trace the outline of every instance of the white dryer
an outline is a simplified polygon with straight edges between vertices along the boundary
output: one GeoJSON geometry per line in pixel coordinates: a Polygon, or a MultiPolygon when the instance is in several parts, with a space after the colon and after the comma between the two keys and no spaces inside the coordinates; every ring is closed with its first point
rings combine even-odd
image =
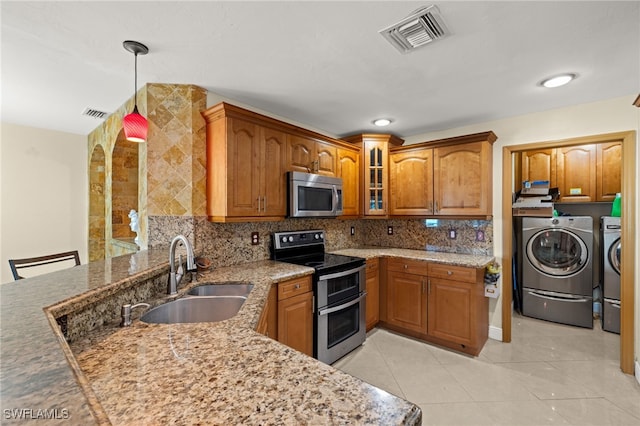
{"type": "Polygon", "coordinates": [[[522,285],[523,289],[522,306],[524,315],[546,320],[589,328],[593,328],[593,279],[592,275],[593,253],[593,219],[588,216],[568,216],[564,217],[544,218],[526,217],[522,219],[522,285]]]}
{"type": "Polygon", "coordinates": [[[620,334],[620,271],[621,249],[621,222],[620,217],[603,216],[600,220],[601,246],[601,257],[602,261],[601,274],[601,281],[603,289],[603,299],[602,326],[604,330],[620,334]]]}

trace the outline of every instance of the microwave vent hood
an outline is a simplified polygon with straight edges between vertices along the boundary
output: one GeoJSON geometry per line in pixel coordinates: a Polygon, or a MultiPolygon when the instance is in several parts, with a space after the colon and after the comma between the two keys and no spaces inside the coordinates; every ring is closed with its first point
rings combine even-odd
{"type": "Polygon", "coordinates": [[[379,31],[396,49],[402,53],[407,53],[434,41],[441,39],[450,34],[443,20],[437,7],[433,5],[432,6],[424,7],[417,10],[403,20],[384,29],[379,31]]]}

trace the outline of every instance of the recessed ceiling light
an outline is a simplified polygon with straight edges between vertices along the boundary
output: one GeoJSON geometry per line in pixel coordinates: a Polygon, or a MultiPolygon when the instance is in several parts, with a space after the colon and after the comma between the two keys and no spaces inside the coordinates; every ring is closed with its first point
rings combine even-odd
{"type": "Polygon", "coordinates": [[[563,74],[551,77],[544,80],[540,83],[543,87],[552,88],[559,87],[564,85],[576,78],[576,74],[567,73],[569,74],[563,74]]]}
{"type": "Polygon", "coordinates": [[[392,121],[392,120],[384,118],[380,118],[373,121],[373,124],[377,126],[382,127],[389,125],[392,121]]]}

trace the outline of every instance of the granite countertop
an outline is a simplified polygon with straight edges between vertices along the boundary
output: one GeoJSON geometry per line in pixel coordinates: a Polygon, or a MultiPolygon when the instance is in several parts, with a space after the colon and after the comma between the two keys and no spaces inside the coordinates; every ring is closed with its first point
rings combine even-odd
{"type": "Polygon", "coordinates": [[[366,258],[387,257],[395,257],[412,259],[474,268],[484,268],[495,260],[493,256],[463,254],[427,251],[384,247],[373,247],[367,247],[332,251],[332,253],[366,258]]]}
{"type": "Polygon", "coordinates": [[[254,331],[272,283],[313,273],[310,268],[270,261],[263,261],[215,269],[181,288],[181,295],[196,284],[232,280],[253,282],[255,287],[237,315],[228,321],[204,324],[147,324],[137,321],[129,328],[105,327],[91,338],[70,348],[50,315],[51,311],[88,303],[168,271],[166,248],[122,256],[0,286],[2,308],[0,377],[3,420],[41,418],[46,415],[51,423],[71,422],[75,424],[240,423],[280,424],[284,423],[383,424],[420,424],[422,413],[417,406],[319,362],[254,331]],[[15,411],[8,419],[6,409],[15,411]]]}

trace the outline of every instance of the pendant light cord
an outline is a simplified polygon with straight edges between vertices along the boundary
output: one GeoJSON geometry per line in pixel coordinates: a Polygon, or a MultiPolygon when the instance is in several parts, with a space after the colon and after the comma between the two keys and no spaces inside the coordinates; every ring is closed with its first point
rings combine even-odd
{"type": "Polygon", "coordinates": [[[134,54],[134,107],[137,111],[137,57],[138,55],[136,51],[134,54]]]}

